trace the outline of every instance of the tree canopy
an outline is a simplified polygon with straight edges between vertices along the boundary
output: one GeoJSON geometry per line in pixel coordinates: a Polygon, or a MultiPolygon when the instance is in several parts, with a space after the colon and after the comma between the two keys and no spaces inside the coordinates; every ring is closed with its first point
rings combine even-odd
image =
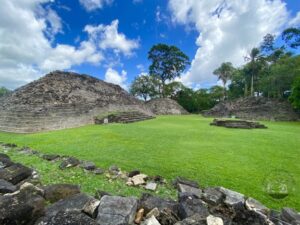
{"type": "Polygon", "coordinates": [[[176,77],[180,77],[181,73],[185,70],[188,65],[190,64],[189,57],[185,54],[178,48],[175,46],[171,46],[164,44],[158,44],[153,46],[150,50],[148,54],[148,59],[152,62],[149,68],[149,74],[156,77],[161,80],[162,88],[162,97],[165,97],[165,86],[167,81],[173,81],[176,77]]]}

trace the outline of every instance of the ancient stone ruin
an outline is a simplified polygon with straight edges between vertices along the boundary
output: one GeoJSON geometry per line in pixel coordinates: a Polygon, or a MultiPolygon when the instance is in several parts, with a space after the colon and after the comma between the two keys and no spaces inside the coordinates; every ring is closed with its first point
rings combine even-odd
{"type": "Polygon", "coordinates": [[[169,98],[160,98],[156,99],[153,99],[147,102],[146,104],[155,115],[181,115],[188,114],[188,112],[180,105],[174,100],[173,100],[169,98]]]}
{"type": "MultiPolygon", "coordinates": [[[[131,225],[135,224],[148,225],[295,225],[300,224],[300,214],[291,208],[284,208],[280,211],[273,210],[268,208],[258,201],[242,194],[222,187],[215,187],[201,188],[197,182],[178,177],[173,182],[173,187],[178,190],[178,199],[167,199],[158,197],[145,192],[140,198],[119,196],[114,196],[99,190],[94,197],[81,192],[80,186],[69,184],[56,184],[44,185],[40,182],[38,173],[31,168],[12,161],[8,155],[0,153],[0,225],[131,225]]],[[[55,155],[44,155],[28,147],[16,150],[25,154],[33,154],[38,155],[45,160],[52,160],[63,159],[62,164],[66,165],[62,169],[78,166],[90,171],[96,170],[95,166],[72,157],[62,157],[55,155]]],[[[119,167],[111,166],[108,172],[113,176],[131,179],[132,185],[137,181],[142,186],[145,181],[145,175],[136,170],[129,173],[122,173],[119,167]]],[[[4,148],[6,152],[13,151],[18,146],[9,144],[2,144],[0,147],[4,148]]],[[[154,181],[158,185],[165,185],[161,178],[154,181]]]]}
{"type": "Polygon", "coordinates": [[[0,99],[0,131],[23,133],[70,128],[94,123],[94,118],[100,114],[119,111],[122,112],[135,111],[145,116],[153,116],[152,112],[145,107],[143,103],[130,95],[118,85],[111,84],[86,75],[80,75],[75,73],[67,72],[55,71],[38,80],[28,84],[16,90],[9,95],[0,99]]]}
{"type": "Polygon", "coordinates": [[[270,99],[262,97],[250,97],[246,98],[241,98],[237,100],[221,102],[211,109],[204,112],[203,113],[204,116],[213,117],[224,117],[228,118],[232,117],[250,120],[264,120],[287,121],[292,121],[299,120],[300,118],[299,114],[294,111],[290,103],[286,100],[270,99]]]}
{"type": "Polygon", "coordinates": [[[228,128],[232,128],[247,129],[258,129],[267,128],[265,125],[261,124],[258,122],[242,120],[237,120],[219,119],[214,119],[212,123],[209,124],[215,126],[220,126],[228,128]]]}

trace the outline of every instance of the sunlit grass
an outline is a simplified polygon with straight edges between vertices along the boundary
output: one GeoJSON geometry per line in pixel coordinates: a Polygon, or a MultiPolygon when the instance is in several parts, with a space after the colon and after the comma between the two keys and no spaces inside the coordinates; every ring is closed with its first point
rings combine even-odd
{"type": "MultiPolygon", "coordinates": [[[[17,134],[0,133],[0,141],[15,143],[21,146],[27,146],[45,153],[52,153],[75,156],[81,159],[94,161],[100,168],[107,168],[114,163],[125,170],[139,169],[150,175],[160,175],[170,180],[178,176],[182,176],[199,181],[201,187],[214,186],[223,186],[238,191],[255,198],[272,208],[287,206],[300,210],[300,122],[263,122],[270,128],[251,130],[231,129],[209,126],[211,119],[193,115],[189,116],[162,116],[152,120],[130,124],[92,125],[73,129],[25,135],[17,134]],[[265,182],[270,176],[274,177],[278,171],[284,171],[292,180],[293,189],[285,199],[277,200],[269,196],[264,190],[265,182]]],[[[136,189],[129,188],[122,184],[103,184],[105,178],[86,174],[78,169],[74,179],[67,179],[69,176],[57,170],[57,165],[51,165],[36,158],[31,158],[15,155],[16,159],[38,168],[43,173],[44,179],[48,182],[57,180],[61,177],[66,176],[67,181],[83,183],[83,189],[90,192],[96,189],[122,189],[124,194],[140,194],[136,189]]],[[[175,195],[163,189],[163,195],[175,195]]]]}

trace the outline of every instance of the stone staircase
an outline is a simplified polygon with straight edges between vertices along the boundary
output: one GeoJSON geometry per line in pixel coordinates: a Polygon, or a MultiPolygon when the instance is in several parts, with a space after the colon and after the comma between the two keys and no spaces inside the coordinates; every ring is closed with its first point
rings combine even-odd
{"type": "Polygon", "coordinates": [[[125,112],[121,112],[111,113],[105,116],[103,116],[95,118],[95,123],[98,124],[103,124],[105,119],[108,119],[108,123],[130,123],[142,121],[152,119],[156,117],[154,117],[138,111],[127,111],[125,112]]]}

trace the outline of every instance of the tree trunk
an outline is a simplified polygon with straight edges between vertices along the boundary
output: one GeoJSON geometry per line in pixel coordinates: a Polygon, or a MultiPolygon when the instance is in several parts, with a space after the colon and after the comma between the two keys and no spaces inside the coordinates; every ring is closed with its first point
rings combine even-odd
{"type": "Polygon", "coordinates": [[[251,96],[254,96],[254,76],[252,73],[251,82],[251,96]]]}

